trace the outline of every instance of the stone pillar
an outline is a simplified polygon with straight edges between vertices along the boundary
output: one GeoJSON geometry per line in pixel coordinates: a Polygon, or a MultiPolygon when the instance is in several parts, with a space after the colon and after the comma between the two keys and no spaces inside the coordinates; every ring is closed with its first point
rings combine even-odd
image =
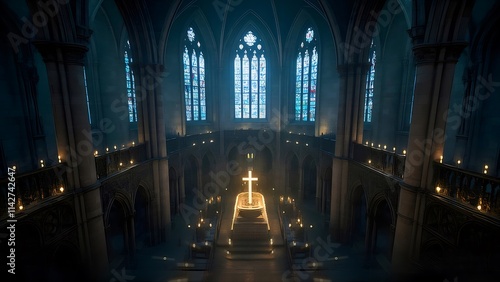
{"type": "Polygon", "coordinates": [[[135,224],[135,213],[128,217],[127,224],[128,228],[129,240],[129,255],[132,260],[133,262],[134,260],[136,249],[136,243],[135,224]]]}
{"type": "Polygon", "coordinates": [[[168,169],[167,150],[163,102],[162,83],[164,66],[157,64],[136,64],[132,66],[135,68],[136,80],[136,92],[138,112],[138,126],[139,140],[147,144],[148,157],[153,158],[153,182],[155,194],[154,208],[156,217],[155,224],[158,228],[160,234],[155,234],[157,239],[164,241],[171,227],[170,206],[169,173],[168,169]]]}
{"type": "Polygon", "coordinates": [[[323,181],[321,175],[319,167],[317,170],[316,177],[316,190],[315,197],[316,209],[317,211],[321,211],[321,205],[323,186],[323,181]]]}
{"type": "Polygon", "coordinates": [[[330,213],[330,230],[335,239],[342,241],[344,240],[348,231],[347,193],[349,156],[351,155],[352,142],[362,143],[363,133],[363,121],[364,95],[366,88],[366,73],[369,68],[368,64],[348,64],[339,67],[340,77],[339,101],[338,114],[337,137],[335,145],[335,155],[333,159],[332,172],[331,208],[330,213]]]}
{"type": "Polygon", "coordinates": [[[102,279],[99,275],[109,275],[106,242],[101,201],[99,189],[93,189],[96,184],[96,171],[91,133],[87,110],[83,69],[85,56],[88,49],[85,45],[48,41],[38,41],[34,43],[43,57],[46,67],[50,87],[57,140],[58,153],[63,161],[67,162],[66,171],[68,175],[68,191],[75,191],[75,207],[78,229],[79,242],[83,260],[90,271],[89,275],[92,280],[102,279]]]}
{"type": "MultiPolygon", "coordinates": [[[[179,189],[180,199],[180,203],[184,203],[185,201],[185,186],[184,173],[183,171],[179,178],[179,189]]],[[[225,189],[227,187],[221,187],[221,189],[225,189]]]]}
{"type": "Polygon", "coordinates": [[[423,192],[426,189],[432,189],[432,162],[438,159],[443,153],[443,147],[445,139],[446,113],[448,108],[455,67],[458,57],[464,47],[463,43],[445,44],[417,44],[413,49],[416,61],[416,72],[412,118],[412,122],[410,127],[404,176],[399,199],[397,223],[392,258],[394,271],[401,273],[411,271],[410,261],[419,247],[417,243],[419,240],[418,235],[423,211],[420,210],[423,192]]]}

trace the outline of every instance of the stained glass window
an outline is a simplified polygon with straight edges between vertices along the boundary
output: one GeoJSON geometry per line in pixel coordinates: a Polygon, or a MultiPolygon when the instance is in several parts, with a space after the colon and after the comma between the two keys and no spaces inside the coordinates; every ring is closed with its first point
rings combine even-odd
{"type": "Polygon", "coordinates": [[[90,109],[90,102],[89,98],[88,89],[87,79],[86,70],[85,66],[83,67],[84,83],[85,91],[86,95],[86,99],[88,114],[89,121],[90,125],[92,123],[90,109]]]}
{"type": "Polygon", "coordinates": [[[267,101],[266,92],[266,62],[265,53],[262,44],[262,40],[255,35],[252,31],[248,31],[239,42],[234,61],[234,87],[235,109],[235,119],[266,119],[266,105],[267,101]]]}
{"type": "Polygon", "coordinates": [[[205,74],[206,76],[205,61],[200,42],[196,40],[196,35],[193,28],[191,27],[187,30],[183,54],[184,92],[186,119],[188,121],[193,121],[206,120],[206,112],[207,108],[206,101],[205,74]]]}
{"type": "Polygon", "coordinates": [[[318,54],[316,46],[316,39],[314,36],[314,31],[312,28],[308,28],[305,35],[305,41],[301,42],[298,52],[296,62],[295,111],[295,121],[315,121],[316,107],[316,95],[318,72],[318,54]]]}
{"type": "Polygon", "coordinates": [[[364,113],[364,122],[370,123],[372,120],[373,98],[375,73],[376,57],[375,46],[372,40],[368,61],[371,65],[370,64],[370,69],[367,75],[366,86],[365,98],[364,113]]]}
{"type": "Polygon", "coordinates": [[[137,113],[135,89],[135,80],[134,76],[133,71],[130,66],[133,61],[131,54],[131,50],[129,41],[127,40],[125,47],[124,56],[125,67],[126,81],[126,85],[128,102],[129,122],[137,122],[137,113]]]}

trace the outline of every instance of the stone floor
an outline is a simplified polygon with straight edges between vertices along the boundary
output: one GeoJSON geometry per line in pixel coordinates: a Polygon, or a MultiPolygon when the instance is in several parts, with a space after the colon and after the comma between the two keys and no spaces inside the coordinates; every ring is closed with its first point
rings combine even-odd
{"type": "MultiPolygon", "coordinates": [[[[262,260],[230,260],[226,258],[225,244],[229,235],[232,214],[234,202],[226,202],[226,208],[222,218],[220,235],[215,251],[210,271],[195,268],[190,271],[182,271],[177,268],[184,264],[188,255],[188,246],[192,243],[194,236],[194,229],[186,227],[195,223],[185,221],[182,216],[176,215],[173,219],[172,231],[167,241],[163,244],[138,250],[135,259],[134,267],[118,269],[114,269],[110,276],[112,281],[160,281],[164,282],[185,281],[215,281],[220,282],[245,281],[333,281],[337,282],[346,281],[389,281],[388,269],[390,264],[384,256],[377,256],[367,262],[361,245],[344,246],[330,241],[327,230],[327,217],[316,211],[314,199],[306,200],[300,205],[304,223],[308,227],[307,238],[313,245],[312,257],[317,264],[318,270],[314,272],[300,271],[292,271],[289,267],[286,250],[281,235],[277,210],[277,205],[273,201],[273,196],[265,196],[272,235],[275,239],[273,258],[262,260]]],[[[304,265],[313,261],[310,257],[294,261],[298,265],[304,265]]]]}

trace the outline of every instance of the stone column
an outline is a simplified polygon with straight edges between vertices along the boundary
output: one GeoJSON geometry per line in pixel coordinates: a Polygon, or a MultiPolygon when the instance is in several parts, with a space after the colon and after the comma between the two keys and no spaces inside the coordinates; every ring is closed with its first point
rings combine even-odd
{"type": "Polygon", "coordinates": [[[348,224],[347,200],[348,172],[349,158],[351,154],[352,142],[362,143],[363,133],[363,121],[364,95],[366,87],[366,73],[369,68],[368,64],[348,64],[339,67],[340,79],[337,136],[335,146],[335,155],[333,159],[332,172],[331,208],[330,213],[330,230],[336,240],[344,240],[348,231],[348,224]]]}
{"type": "Polygon", "coordinates": [[[158,228],[160,234],[156,234],[156,238],[164,241],[170,229],[171,220],[170,215],[170,196],[166,137],[164,115],[162,86],[164,66],[157,64],[134,64],[136,78],[136,92],[138,111],[138,127],[139,139],[147,144],[148,157],[153,158],[153,182],[155,194],[154,209],[156,212],[157,210],[155,224],[158,228]]]}
{"type": "Polygon", "coordinates": [[[78,229],[79,242],[83,260],[90,271],[89,275],[93,280],[103,278],[98,275],[109,275],[105,233],[104,228],[102,207],[99,189],[95,189],[96,181],[96,171],[91,133],[87,110],[86,97],[83,69],[85,57],[88,49],[85,45],[48,41],[38,41],[34,43],[43,57],[46,67],[50,87],[57,140],[58,153],[67,164],[66,171],[68,175],[68,191],[75,191],[75,207],[78,229]]]}
{"type": "Polygon", "coordinates": [[[419,247],[417,243],[419,239],[417,235],[423,213],[420,209],[423,199],[423,193],[425,189],[432,189],[432,162],[440,157],[443,153],[443,147],[445,139],[446,113],[448,108],[455,67],[459,55],[465,45],[461,43],[447,44],[417,44],[413,49],[416,61],[416,73],[414,93],[414,102],[412,116],[412,122],[410,127],[404,176],[399,199],[398,214],[393,251],[393,267],[396,272],[404,273],[411,270],[410,261],[419,247]]]}

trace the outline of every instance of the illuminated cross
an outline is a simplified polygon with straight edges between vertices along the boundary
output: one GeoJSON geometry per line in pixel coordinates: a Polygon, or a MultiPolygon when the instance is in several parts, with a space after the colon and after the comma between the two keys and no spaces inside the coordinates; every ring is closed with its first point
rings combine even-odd
{"type": "Polygon", "coordinates": [[[248,172],[248,177],[243,177],[242,180],[244,181],[248,181],[248,190],[249,194],[248,199],[249,204],[252,204],[252,181],[258,181],[258,178],[252,177],[252,172],[250,169],[248,172]]]}

